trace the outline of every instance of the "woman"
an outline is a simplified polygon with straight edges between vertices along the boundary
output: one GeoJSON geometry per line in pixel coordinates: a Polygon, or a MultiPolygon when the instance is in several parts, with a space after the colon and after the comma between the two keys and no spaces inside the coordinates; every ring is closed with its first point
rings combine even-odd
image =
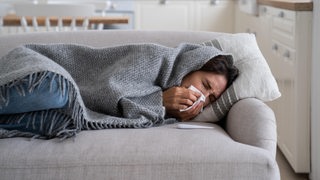
{"type": "MultiPolygon", "coordinates": [[[[87,130],[111,128],[143,128],[162,125],[175,122],[179,120],[183,121],[191,119],[200,113],[201,109],[217,99],[236,77],[238,72],[231,59],[227,59],[228,55],[213,47],[207,47],[195,44],[183,43],[174,48],[153,44],[132,44],[112,47],[100,48],[69,44],[53,44],[47,45],[35,44],[18,47],[13,50],[7,55],[0,59],[0,65],[5,66],[8,70],[1,72],[0,76],[3,83],[0,87],[0,113],[0,129],[15,130],[31,132],[48,138],[57,137],[70,137],[82,130],[87,130]],[[192,106],[201,95],[203,95],[204,103],[192,106]],[[195,87],[200,93],[187,89],[191,86],[195,87]],[[191,106],[190,110],[180,111],[180,110],[191,106]]],[[[15,132],[14,136],[21,136],[15,132]]]]}
{"type": "Polygon", "coordinates": [[[214,102],[235,79],[238,75],[238,69],[232,64],[227,60],[225,56],[217,56],[204,65],[200,70],[192,72],[185,76],[181,82],[181,86],[177,87],[173,87],[168,89],[163,92],[163,103],[166,109],[167,115],[178,119],[182,121],[190,120],[200,113],[203,107],[207,106],[209,103],[214,102]],[[206,98],[205,102],[201,102],[187,111],[180,111],[180,109],[184,109],[191,106],[200,96],[201,94],[187,88],[192,85],[201,92],[206,98]]]}

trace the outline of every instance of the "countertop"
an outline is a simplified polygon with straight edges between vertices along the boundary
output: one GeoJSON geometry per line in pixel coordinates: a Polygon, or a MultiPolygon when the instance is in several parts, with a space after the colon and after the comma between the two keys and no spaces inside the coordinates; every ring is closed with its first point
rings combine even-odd
{"type": "Polygon", "coordinates": [[[313,4],[312,0],[258,0],[258,4],[261,5],[267,5],[279,8],[291,10],[296,11],[312,11],[313,9],[313,4]]]}

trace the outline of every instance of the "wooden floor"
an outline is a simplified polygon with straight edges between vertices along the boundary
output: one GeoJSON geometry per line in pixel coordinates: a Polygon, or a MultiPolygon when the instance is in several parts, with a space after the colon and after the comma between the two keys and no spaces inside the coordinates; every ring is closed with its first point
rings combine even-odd
{"type": "Polygon", "coordinates": [[[294,171],[282,153],[278,148],[277,153],[277,157],[276,157],[279,167],[281,176],[281,180],[309,180],[308,175],[309,174],[298,174],[294,172],[294,171]]]}

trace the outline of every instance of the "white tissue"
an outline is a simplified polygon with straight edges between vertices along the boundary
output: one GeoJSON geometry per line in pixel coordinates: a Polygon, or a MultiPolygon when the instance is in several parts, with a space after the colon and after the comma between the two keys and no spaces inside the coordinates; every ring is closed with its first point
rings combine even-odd
{"type": "Polygon", "coordinates": [[[205,102],[205,97],[202,92],[193,86],[191,85],[188,89],[192,90],[192,91],[200,93],[201,95],[190,107],[184,109],[180,109],[180,112],[187,111],[197,105],[201,102],[205,102]]]}

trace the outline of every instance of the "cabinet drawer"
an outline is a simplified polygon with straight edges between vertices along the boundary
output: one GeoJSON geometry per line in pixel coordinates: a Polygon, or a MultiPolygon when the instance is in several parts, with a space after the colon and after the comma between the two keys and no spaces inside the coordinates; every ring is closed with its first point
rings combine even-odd
{"type": "Polygon", "coordinates": [[[275,18],[277,17],[273,18],[273,28],[283,31],[283,32],[288,34],[289,35],[294,36],[295,32],[294,30],[295,24],[295,22],[294,21],[282,18],[275,18]]]}
{"type": "Polygon", "coordinates": [[[273,40],[272,43],[272,49],[273,53],[277,54],[277,56],[281,57],[283,60],[292,62],[293,64],[295,60],[295,50],[287,46],[286,46],[280,42],[275,40],[273,40]]]}
{"type": "Polygon", "coordinates": [[[269,8],[268,9],[268,13],[272,15],[274,17],[290,20],[295,21],[296,17],[296,12],[294,11],[277,8],[271,7],[269,8]]]}
{"type": "Polygon", "coordinates": [[[275,73],[279,79],[284,80],[288,80],[293,78],[295,73],[296,59],[296,55],[295,50],[277,41],[273,40],[272,43],[272,51],[274,55],[276,63],[275,61],[275,63],[278,67],[277,66],[275,70],[276,72],[275,73]]]}
{"type": "Polygon", "coordinates": [[[273,39],[282,43],[291,48],[295,48],[295,37],[292,35],[286,32],[279,29],[273,28],[272,31],[272,39],[273,39]]]}
{"type": "Polygon", "coordinates": [[[295,48],[295,29],[296,25],[295,23],[296,13],[293,11],[286,10],[275,8],[270,9],[272,16],[272,35],[274,39],[292,48],[295,48]]]}

